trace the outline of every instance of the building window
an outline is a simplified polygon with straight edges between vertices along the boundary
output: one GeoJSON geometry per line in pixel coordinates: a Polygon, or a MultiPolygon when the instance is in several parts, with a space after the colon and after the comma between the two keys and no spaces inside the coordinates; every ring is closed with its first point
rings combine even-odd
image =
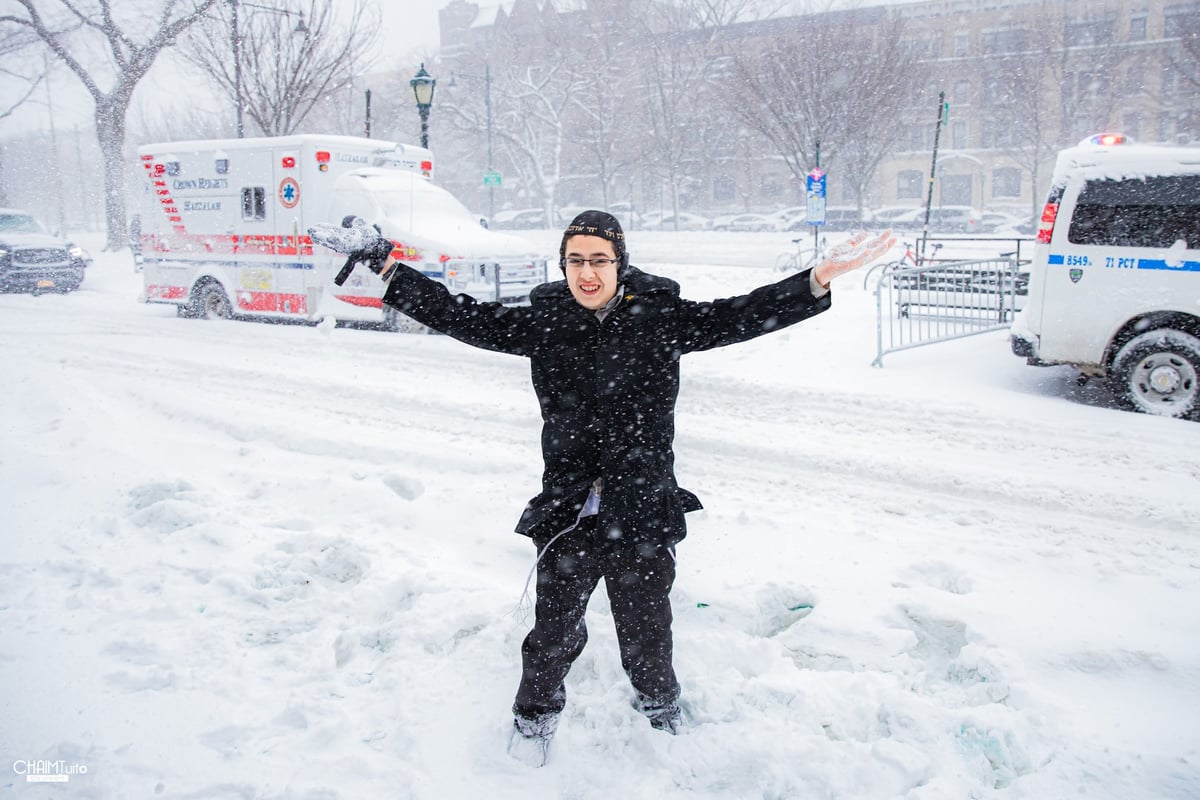
{"type": "Polygon", "coordinates": [[[952,122],[951,129],[951,141],[950,146],[954,149],[963,149],[967,147],[966,138],[967,140],[967,126],[965,122],[960,121],[952,122]]]}
{"type": "Polygon", "coordinates": [[[897,194],[897,199],[919,199],[921,195],[921,191],[922,173],[918,170],[903,170],[898,173],[897,194]]]}
{"type": "Polygon", "coordinates": [[[1177,75],[1174,69],[1168,66],[1162,70],[1161,77],[1161,97],[1164,99],[1171,99],[1176,92],[1177,84],[1177,75]]]}
{"type": "Polygon", "coordinates": [[[960,57],[968,55],[970,42],[969,36],[969,32],[963,31],[954,33],[954,57],[960,57]]]}
{"type": "Polygon", "coordinates": [[[982,35],[982,49],[985,54],[996,54],[1022,52],[1028,49],[1028,31],[1024,29],[1003,29],[999,30],[985,31],[982,35]]]}
{"type": "Polygon", "coordinates": [[[1131,17],[1129,27],[1129,41],[1142,41],[1146,39],[1147,31],[1147,16],[1143,13],[1131,17]]]}
{"type": "Polygon", "coordinates": [[[971,205],[973,194],[973,179],[971,175],[948,175],[943,176],[940,181],[940,199],[942,205],[971,205]]]}
{"type": "Polygon", "coordinates": [[[1130,137],[1137,139],[1141,137],[1141,130],[1142,116],[1141,112],[1131,112],[1123,115],[1121,132],[1130,137]]]}
{"type": "Polygon", "coordinates": [[[1144,94],[1146,90],[1145,83],[1145,70],[1143,66],[1139,64],[1135,64],[1130,66],[1126,71],[1125,94],[1129,96],[1135,96],[1144,94]]]}
{"type": "Polygon", "coordinates": [[[971,101],[971,82],[966,79],[959,79],[954,85],[954,103],[961,105],[968,105],[971,101]]]}
{"type": "Polygon", "coordinates": [[[1021,196],[1021,171],[1014,167],[1003,167],[992,170],[992,198],[1015,198],[1021,196]]]}
{"type": "Polygon", "coordinates": [[[1169,6],[1164,9],[1164,38],[1181,38],[1191,34],[1200,28],[1200,3],[1191,2],[1177,4],[1169,6]]]}
{"type": "Polygon", "coordinates": [[[724,175],[720,175],[713,178],[712,194],[714,202],[722,203],[733,202],[736,198],[736,184],[734,180],[728,176],[724,175]]]}
{"type": "Polygon", "coordinates": [[[1068,47],[1108,44],[1114,41],[1114,33],[1116,25],[1116,14],[1111,12],[1102,16],[1088,17],[1065,21],[1064,26],[1064,44],[1068,47]]]}

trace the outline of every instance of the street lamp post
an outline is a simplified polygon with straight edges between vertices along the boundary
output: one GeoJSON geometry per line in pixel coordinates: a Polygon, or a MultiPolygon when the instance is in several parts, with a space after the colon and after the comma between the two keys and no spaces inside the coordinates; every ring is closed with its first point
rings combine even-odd
{"type": "Polygon", "coordinates": [[[427,149],[429,140],[428,133],[428,119],[433,100],[436,79],[429,75],[422,62],[418,72],[410,81],[421,121],[421,146],[427,149]]]}
{"type": "Polygon", "coordinates": [[[236,130],[238,138],[244,138],[244,101],[241,62],[241,36],[238,18],[238,6],[245,6],[273,13],[290,17],[294,15],[298,16],[299,21],[293,32],[306,35],[311,31],[304,21],[303,11],[296,12],[248,2],[241,0],[227,0],[231,8],[231,40],[234,64],[235,101],[236,107],[236,130]]]}

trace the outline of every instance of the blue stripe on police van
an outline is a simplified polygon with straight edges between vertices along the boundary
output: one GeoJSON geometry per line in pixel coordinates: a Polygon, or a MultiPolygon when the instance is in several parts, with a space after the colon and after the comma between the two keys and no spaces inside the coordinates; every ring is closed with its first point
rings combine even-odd
{"type": "Polygon", "coordinates": [[[1169,265],[1165,260],[1159,259],[1138,259],[1137,269],[1194,272],[1200,272],[1200,261],[1187,261],[1177,262],[1177,265],[1169,265]]]}
{"type": "Polygon", "coordinates": [[[1060,254],[1050,254],[1048,257],[1048,265],[1060,265],[1064,264],[1065,260],[1064,255],[1060,254]]]}

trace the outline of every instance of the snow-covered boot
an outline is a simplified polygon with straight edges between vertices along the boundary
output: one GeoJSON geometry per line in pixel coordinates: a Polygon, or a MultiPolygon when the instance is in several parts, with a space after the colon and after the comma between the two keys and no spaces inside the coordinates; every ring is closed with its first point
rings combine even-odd
{"type": "Polygon", "coordinates": [[[673,735],[677,734],[682,724],[682,716],[681,709],[677,701],[673,700],[664,703],[655,701],[639,692],[633,703],[635,708],[647,717],[652,728],[668,732],[673,735]]]}
{"type": "Polygon", "coordinates": [[[529,767],[538,768],[544,766],[547,760],[550,743],[557,729],[559,717],[558,713],[548,713],[532,717],[514,716],[514,727],[508,749],[509,755],[529,767]]]}

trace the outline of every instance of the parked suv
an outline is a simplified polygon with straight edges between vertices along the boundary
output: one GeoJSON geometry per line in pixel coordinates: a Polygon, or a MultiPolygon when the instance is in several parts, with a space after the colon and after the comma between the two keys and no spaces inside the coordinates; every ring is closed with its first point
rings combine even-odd
{"type": "Polygon", "coordinates": [[[1015,320],[1011,333],[1012,351],[1034,365],[1065,364],[1077,366],[1085,376],[1107,377],[1118,399],[1129,408],[1148,413],[1200,420],[1200,203],[1200,148],[1131,145],[1122,137],[1110,134],[1096,137],[1059,155],[1034,248],[1027,304],[1015,320]]]}
{"type": "Polygon", "coordinates": [[[80,287],[90,258],[84,250],[52,234],[33,215],[21,210],[0,208],[0,291],[30,291],[36,293],[49,291],[70,292],[80,287]]]}
{"type": "MultiPolygon", "coordinates": [[[[972,234],[981,232],[981,212],[969,206],[942,206],[930,209],[928,223],[930,232],[935,234],[958,233],[972,234]]],[[[896,216],[891,223],[896,229],[905,229],[922,230],[925,224],[925,208],[918,208],[908,213],[896,216]]]]}

